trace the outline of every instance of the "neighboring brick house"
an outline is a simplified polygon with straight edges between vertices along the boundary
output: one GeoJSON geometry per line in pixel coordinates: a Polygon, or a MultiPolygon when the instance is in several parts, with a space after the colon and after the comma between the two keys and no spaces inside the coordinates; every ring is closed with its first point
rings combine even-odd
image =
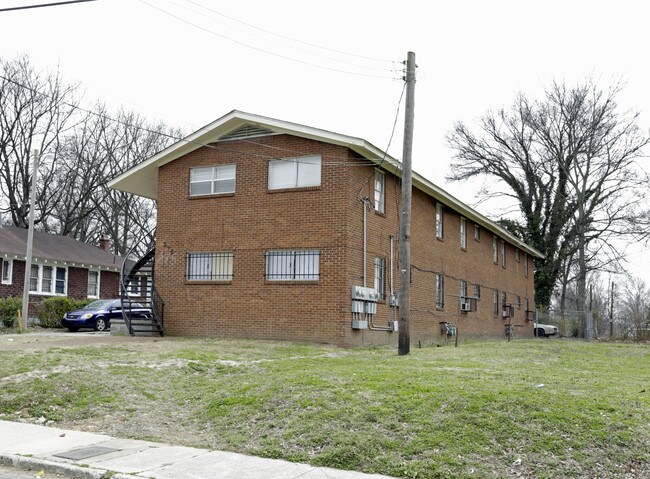
{"type": "MultiPolygon", "coordinates": [[[[109,182],[111,187],[157,200],[158,209],[154,285],[165,303],[165,331],[170,334],[286,339],[333,343],[344,346],[374,343],[396,343],[399,334],[390,330],[398,316],[399,271],[397,267],[400,200],[400,162],[362,139],[246,113],[233,111],[109,182]],[[364,284],[378,292],[378,301],[353,301],[353,292],[362,293],[364,284]]],[[[464,338],[504,337],[505,324],[513,324],[516,337],[533,336],[533,261],[540,253],[418,174],[414,172],[411,233],[412,286],[410,335],[413,342],[439,342],[447,339],[447,322],[464,338]]]]}
{"type": "MultiPolygon", "coordinates": [[[[32,261],[30,272],[30,303],[34,304],[46,297],[57,296],[66,296],[77,299],[94,298],[108,299],[119,297],[119,277],[123,259],[107,251],[107,242],[103,243],[102,248],[86,244],[65,236],[60,236],[34,231],[32,261]]],[[[0,297],[23,296],[27,237],[28,230],[11,226],[1,226],[0,231],[0,252],[1,266],[0,297]]]]}

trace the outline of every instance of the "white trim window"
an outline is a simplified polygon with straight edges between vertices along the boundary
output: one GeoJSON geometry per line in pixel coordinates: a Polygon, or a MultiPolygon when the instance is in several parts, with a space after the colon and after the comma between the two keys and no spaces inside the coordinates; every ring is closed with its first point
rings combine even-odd
{"type": "Polygon", "coordinates": [[[374,187],[374,207],[377,212],[381,213],[385,213],[385,174],[379,170],[375,170],[374,187]]]}
{"type": "Polygon", "coordinates": [[[187,253],[187,272],[186,279],[189,281],[231,281],[233,278],[233,264],[234,252],[203,252],[201,253],[187,253]]]}
{"type": "Polygon", "coordinates": [[[528,254],[526,253],[524,253],[524,274],[527,279],[529,275],[529,265],[528,254]]]}
{"type": "Polygon", "coordinates": [[[474,287],[474,298],[478,300],[479,299],[481,298],[481,288],[480,284],[475,284],[474,287]]]}
{"type": "Polygon", "coordinates": [[[493,293],[493,315],[498,317],[499,313],[499,292],[496,288],[493,293]]]}
{"type": "Polygon", "coordinates": [[[466,220],[463,216],[460,219],[460,245],[461,249],[466,250],[467,248],[467,231],[466,220]]]}
{"type": "Polygon", "coordinates": [[[506,268],[506,245],[505,240],[501,240],[501,264],[503,268],[506,268]]]}
{"type": "Polygon", "coordinates": [[[517,248],[515,250],[515,258],[516,262],[520,262],[520,250],[521,249],[517,248]]]}
{"type": "Polygon", "coordinates": [[[236,186],[236,165],[234,164],[195,168],[190,168],[190,196],[196,196],[234,193],[236,186]]]}
{"type": "Polygon", "coordinates": [[[30,269],[29,288],[29,292],[44,295],[66,295],[67,291],[67,268],[63,267],[39,264],[32,264],[30,269]]]}
{"type": "Polygon", "coordinates": [[[13,260],[2,259],[1,262],[1,284],[9,285],[12,284],[12,278],[13,260]]]}
{"type": "Polygon", "coordinates": [[[291,158],[269,161],[268,180],[268,190],[298,188],[320,186],[321,182],[321,159],[320,155],[297,158],[291,158]]]}
{"type": "Polygon", "coordinates": [[[478,242],[479,240],[480,242],[480,227],[478,224],[474,224],[474,240],[478,242]]]}
{"type": "Polygon", "coordinates": [[[494,264],[498,264],[498,241],[497,236],[493,236],[492,249],[493,258],[493,262],[494,264]]]}
{"type": "Polygon", "coordinates": [[[265,276],[267,281],[319,281],[320,254],[319,250],[276,250],[266,252],[266,272],[265,276]]]}
{"type": "Polygon", "coordinates": [[[436,274],[436,307],[441,309],[444,308],[444,274],[436,274]]]}
{"type": "Polygon", "coordinates": [[[92,298],[99,298],[100,288],[100,271],[96,270],[88,270],[88,278],[87,293],[87,297],[92,298]]]}
{"type": "Polygon", "coordinates": [[[467,281],[465,280],[460,280],[460,299],[461,303],[465,303],[467,299],[468,285],[467,281]]]}
{"type": "Polygon", "coordinates": [[[385,299],[385,276],[386,262],[385,258],[377,257],[374,260],[374,289],[378,294],[380,299],[385,299]]]}
{"type": "Polygon", "coordinates": [[[443,209],[442,204],[438,203],[436,205],[436,238],[441,239],[443,238],[443,209]]]}

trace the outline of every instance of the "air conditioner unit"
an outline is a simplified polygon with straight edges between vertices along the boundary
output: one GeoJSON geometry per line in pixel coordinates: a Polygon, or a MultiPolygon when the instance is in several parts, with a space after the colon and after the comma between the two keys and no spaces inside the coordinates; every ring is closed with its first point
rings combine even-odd
{"type": "Polygon", "coordinates": [[[511,316],[510,315],[509,308],[507,308],[502,311],[502,316],[503,318],[507,318],[511,316]]]}
{"type": "Polygon", "coordinates": [[[472,311],[471,310],[471,303],[467,302],[463,302],[465,303],[461,303],[461,311],[466,312],[472,311]]]}

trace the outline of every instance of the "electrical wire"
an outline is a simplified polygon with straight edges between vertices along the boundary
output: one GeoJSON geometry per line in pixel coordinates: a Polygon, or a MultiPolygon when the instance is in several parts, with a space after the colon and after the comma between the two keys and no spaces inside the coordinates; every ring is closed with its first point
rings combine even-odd
{"type": "Polygon", "coordinates": [[[29,9],[40,8],[45,7],[66,5],[68,4],[85,3],[83,2],[97,1],[95,0],[67,0],[69,1],[64,1],[42,4],[37,4],[15,7],[1,8],[0,12],[9,11],[29,9]]]}
{"type": "MultiPolygon", "coordinates": [[[[293,48],[300,52],[304,53],[308,55],[313,55],[327,60],[344,64],[355,67],[369,70],[386,72],[388,69],[384,66],[380,67],[365,66],[342,59],[338,59],[327,56],[283,43],[245,30],[241,28],[233,27],[238,31],[246,35],[250,35],[267,43],[271,41],[277,45],[293,48]]],[[[225,18],[271,35],[312,46],[312,48],[318,48],[326,50],[331,50],[313,45],[266,30],[257,27],[229,16],[190,0],[185,0],[191,3],[225,18]]],[[[193,13],[201,16],[221,23],[230,27],[231,26],[220,21],[209,15],[203,14],[192,8],[177,3],[173,0],[165,0],[176,6],[187,10],[193,13]]],[[[338,53],[348,55],[347,53],[334,50],[338,53]]],[[[394,73],[395,69],[393,68],[389,70],[394,73]]],[[[389,63],[395,64],[395,61],[389,63]]]]}
{"type": "Polygon", "coordinates": [[[189,2],[223,17],[249,27],[281,38],[299,43],[316,48],[357,58],[387,63],[394,64],[394,61],[355,54],[322,46],[284,35],[268,30],[256,26],[212,9],[192,0],[185,0],[189,2]]]}
{"type": "Polygon", "coordinates": [[[142,3],[150,7],[176,19],[193,27],[220,38],[230,41],[236,44],[256,51],[301,64],[306,65],[324,70],[370,78],[374,78],[391,79],[396,80],[395,76],[368,74],[329,67],[298,59],[277,53],[272,52],[263,48],[257,47],[228,36],[203,27],[152,4],[144,0],[138,0],[142,3]]]}

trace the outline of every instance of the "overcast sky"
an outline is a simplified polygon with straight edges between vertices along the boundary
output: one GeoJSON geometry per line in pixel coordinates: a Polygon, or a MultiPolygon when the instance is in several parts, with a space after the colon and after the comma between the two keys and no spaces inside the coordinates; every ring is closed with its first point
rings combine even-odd
{"type": "MultiPolygon", "coordinates": [[[[517,91],[535,96],[554,79],[571,84],[592,77],[604,86],[622,77],[627,86],[619,98],[621,105],[642,110],[641,125],[645,131],[650,127],[650,69],[648,65],[649,32],[647,25],[650,9],[644,1],[444,1],[331,0],[326,2],[248,0],[244,2],[217,2],[206,0],[101,0],[70,5],[0,13],[0,58],[9,59],[25,52],[38,68],[58,68],[70,82],[81,82],[88,106],[97,98],[116,108],[120,106],[190,132],[235,109],[361,137],[380,148],[387,149],[403,86],[401,64],[409,50],[416,52],[417,72],[413,168],[470,205],[475,205],[475,185],[447,184],[444,179],[452,154],[444,141],[455,120],[471,123],[488,110],[510,105],[517,91]]],[[[630,253],[634,273],[650,280],[650,252],[637,246],[630,253]]],[[[403,102],[389,153],[399,159],[402,154],[403,102]]],[[[0,8],[47,2],[43,0],[0,0],[0,8]]],[[[487,216],[498,217],[497,205],[476,207],[487,216]]],[[[648,160],[641,161],[648,172],[648,160]]]]}

